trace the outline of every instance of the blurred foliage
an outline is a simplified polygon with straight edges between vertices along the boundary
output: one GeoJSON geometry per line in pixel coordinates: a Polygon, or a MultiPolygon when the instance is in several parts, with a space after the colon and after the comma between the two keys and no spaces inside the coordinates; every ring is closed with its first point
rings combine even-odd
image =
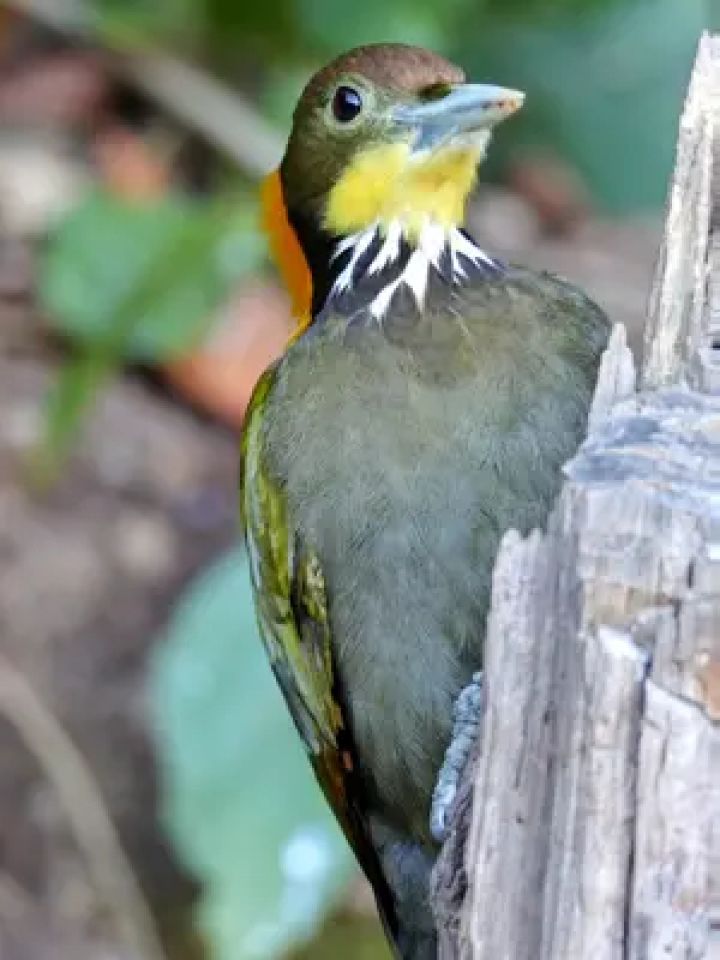
{"type": "Polygon", "coordinates": [[[221,197],[207,203],[171,196],[143,203],[123,201],[99,193],[88,198],[53,234],[40,270],[39,285],[43,304],[55,327],[75,338],[77,349],[49,395],[44,441],[36,464],[40,479],[51,476],[75,435],[79,421],[98,390],[124,359],[162,360],[194,345],[207,330],[214,307],[241,277],[258,268],[263,249],[256,232],[254,207],[241,198],[221,197]]]}
{"type": "Polygon", "coordinates": [[[547,16],[542,23],[532,21],[511,24],[493,19],[479,36],[463,38],[456,44],[456,55],[472,75],[493,78],[528,91],[527,106],[493,143],[489,162],[494,170],[524,150],[548,146],[578,168],[595,199],[607,210],[619,214],[639,209],[657,209],[663,203],[673,160],[678,120],[699,35],[709,22],[712,0],[635,0],[571,18],[547,16]]]}
{"type": "Polygon", "coordinates": [[[183,44],[232,78],[254,85],[243,65],[265,77],[258,95],[273,116],[285,126],[303,79],[320,61],[355,44],[383,40],[400,40],[434,47],[463,63],[470,75],[528,89],[530,97],[524,114],[504,131],[491,168],[497,170],[510,152],[522,145],[550,146],[577,164],[592,192],[605,207],[619,212],[662,204],[672,157],[678,112],[699,33],[718,15],[718,0],[392,0],[370,0],[345,6],[339,17],[336,0],[282,0],[274,5],[230,0],[164,0],[153,5],[143,0],[95,0],[95,7],[107,28],[136,19],[144,25],[140,35],[183,44]]]}
{"type": "Polygon", "coordinates": [[[424,44],[445,49],[468,28],[478,26],[488,17],[516,18],[540,17],[559,12],[570,14],[623,2],[628,0],[393,0],[366,0],[362,3],[344,5],[341,17],[336,0],[279,0],[272,4],[230,0],[99,0],[93,0],[102,28],[115,34],[147,40],[148,35],[210,54],[230,50],[237,54],[255,50],[259,42],[264,52],[287,60],[288,55],[305,61],[327,56],[353,45],[381,40],[392,40],[424,44]]]}
{"type": "Polygon", "coordinates": [[[181,856],[204,886],[199,921],[214,960],[264,960],[282,955],[289,946],[306,940],[335,904],[353,870],[352,855],[321,795],[269,667],[256,627],[245,554],[237,549],[206,571],[181,599],[151,669],[151,693],[164,788],[165,822],[181,856]]]}
{"type": "Polygon", "coordinates": [[[40,278],[40,297],[51,319],[60,331],[87,345],[102,343],[110,331],[123,327],[122,348],[129,358],[150,361],[188,350],[203,337],[214,305],[240,278],[258,269],[263,257],[263,244],[256,228],[256,218],[246,199],[223,203],[231,214],[182,196],[170,195],[148,202],[130,203],[98,191],[89,197],[58,227],[49,246],[40,278]]]}

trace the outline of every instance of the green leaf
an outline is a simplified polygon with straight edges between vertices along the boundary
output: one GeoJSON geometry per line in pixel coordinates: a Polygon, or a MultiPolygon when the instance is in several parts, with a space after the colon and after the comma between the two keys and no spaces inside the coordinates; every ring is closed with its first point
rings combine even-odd
{"type": "Polygon", "coordinates": [[[164,820],[180,854],[205,886],[199,919],[217,960],[258,960],[280,956],[291,946],[307,939],[333,906],[352,870],[352,856],[323,799],[272,675],[255,624],[246,557],[238,549],[221,560],[194,583],[180,603],[152,665],[151,693],[164,788],[164,820]]]}
{"type": "Polygon", "coordinates": [[[93,194],[70,215],[51,240],[40,274],[40,296],[51,323],[80,346],[76,355],[62,370],[48,398],[45,432],[35,465],[39,480],[52,477],[76,434],[81,417],[91,404],[97,391],[126,357],[148,363],[190,349],[206,332],[215,308],[238,278],[258,268],[264,248],[257,232],[255,209],[240,199],[222,197],[204,204],[174,195],[148,203],[128,203],[102,193],[93,194]]]}
{"type": "Polygon", "coordinates": [[[255,211],[244,201],[224,198],[210,205],[173,195],[150,202],[131,203],[103,193],[94,193],[72,212],[52,237],[40,273],[40,296],[51,321],[60,331],[84,343],[111,348],[138,360],[154,360],[188,348],[203,334],[213,309],[226,293],[230,284],[260,265],[263,247],[258,234],[255,211]]]}

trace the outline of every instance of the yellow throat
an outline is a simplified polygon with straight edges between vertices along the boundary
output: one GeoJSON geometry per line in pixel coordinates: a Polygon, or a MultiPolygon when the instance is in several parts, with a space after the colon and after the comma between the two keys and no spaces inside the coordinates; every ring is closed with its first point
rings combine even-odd
{"type": "Polygon", "coordinates": [[[375,224],[385,229],[393,222],[402,224],[404,236],[416,242],[425,224],[431,222],[447,230],[460,225],[463,221],[467,198],[475,184],[478,164],[482,158],[483,148],[477,143],[449,146],[414,156],[408,144],[397,143],[373,147],[359,153],[330,191],[324,217],[326,228],[332,233],[346,235],[363,230],[375,224]]]}

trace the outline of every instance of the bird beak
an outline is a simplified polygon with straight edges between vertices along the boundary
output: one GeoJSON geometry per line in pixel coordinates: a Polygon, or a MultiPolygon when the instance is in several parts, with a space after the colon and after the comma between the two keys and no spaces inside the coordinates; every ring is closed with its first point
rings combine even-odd
{"type": "Polygon", "coordinates": [[[395,109],[393,118],[399,127],[409,127],[415,134],[413,150],[428,149],[456,139],[462,140],[484,131],[488,131],[498,123],[521,108],[526,95],[521,91],[492,85],[478,84],[463,84],[452,88],[446,96],[424,103],[403,105],[395,109]]]}

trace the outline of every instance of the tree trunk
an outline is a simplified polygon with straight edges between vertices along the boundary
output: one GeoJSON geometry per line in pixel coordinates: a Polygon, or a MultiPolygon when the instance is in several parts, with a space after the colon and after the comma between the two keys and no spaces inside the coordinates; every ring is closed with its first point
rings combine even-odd
{"type": "Polygon", "coordinates": [[[545,532],[522,539],[514,531],[505,536],[496,565],[484,665],[487,695],[483,733],[456,805],[453,829],[436,868],[434,898],[443,960],[713,960],[720,958],[720,38],[702,38],[681,125],[664,240],[650,300],[640,392],[622,327],[616,329],[604,358],[586,442],[566,470],[567,481],[545,532]]]}

